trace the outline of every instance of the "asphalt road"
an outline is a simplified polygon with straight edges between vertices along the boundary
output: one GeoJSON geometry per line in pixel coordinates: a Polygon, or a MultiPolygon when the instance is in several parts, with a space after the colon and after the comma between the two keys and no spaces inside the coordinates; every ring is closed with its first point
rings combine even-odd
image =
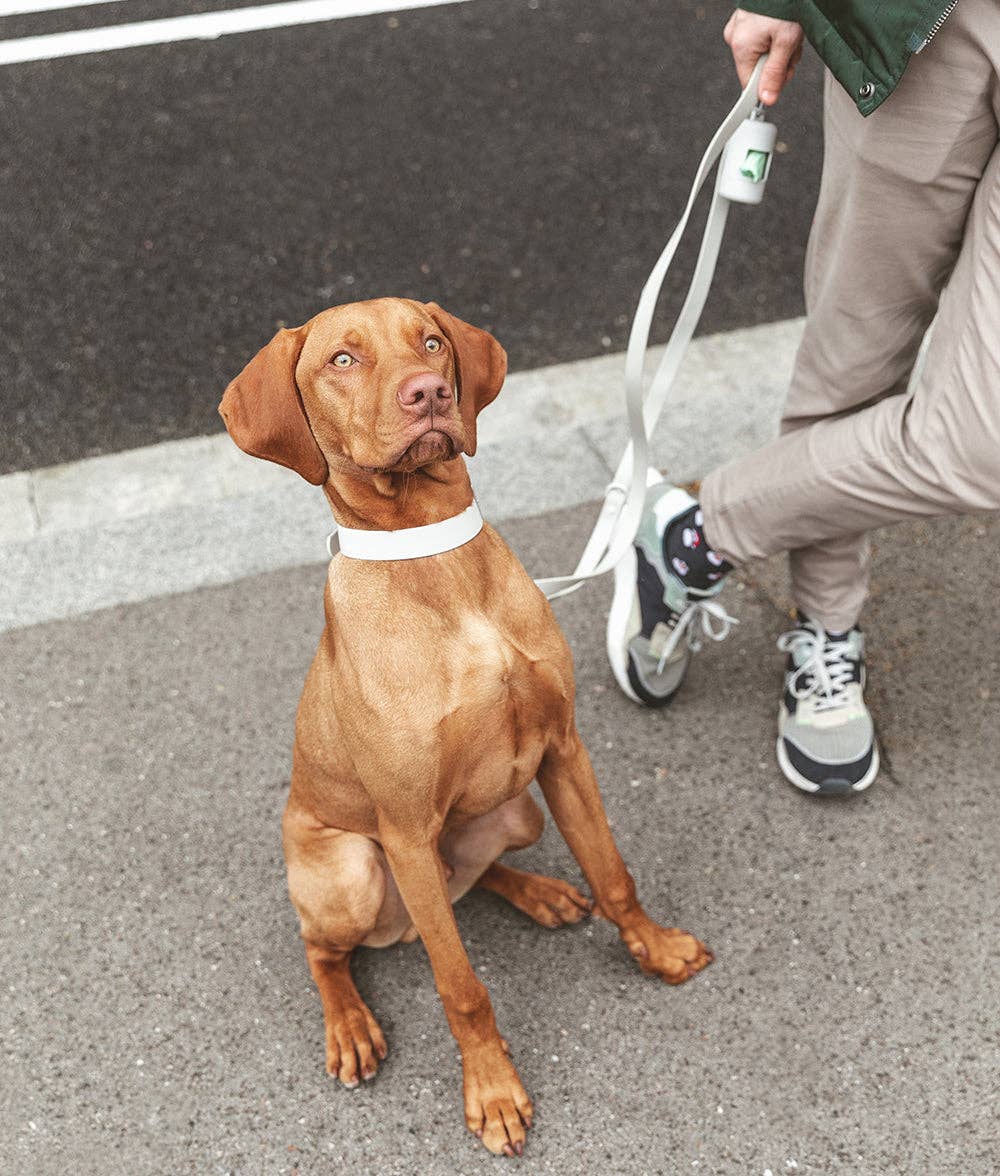
{"type": "MultiPolygon", "coordinates": [[[[383,293],[432,299],[497,333],[517,370],[621,348],[641,282],[679,214],[696,159],[738,91],[720,32],[730,5],[682,0],[475,0],[465,4],[0,68],[0,173],[5,211],[0,237],[0,474],[218,429],[215,407],[222,387],[280,323],[301,321],[324,306],[383,293]]],[[[777,118],[783,150],[760,210],[736,209],[703,330],[725,329],[801,314],[800,272],[821,162],[819,65],[809,54],[777,118]]],[[[118,4],[0,19],[0,39],[232,5],[131,0],[118,4]]],[[[669,285],[676,297],[694,253],[688,246],[669,285]]]]}
{"type": "MultiPolygon", "coordinates": [[[[357,953],[356,980],[388,1036],[390,1056],[373,1083],[348,1093],[324,1073],[322,1016],[286,891],[279,832],[296,702],[322,623],[323,566],[313,565],[0,635],[0,661],[14,690],[0,702],[0,924],[4,927],[0,1022],[0,1172],[30,1176],[474,1176],[967,1176],[1000,1171],[996,1118],[1000,889],[995,862],[1000,805],[996,703],[1000,520],[973,518],[893,529],[880,537],[867,623],[871,692],[885,768],[872,790],[846,803],[822,803],[787,786],[772,759],[781,660],[772,642],[788,621],[779,560],[726,590],[741,622],[727,642],[702,651],[677,702],[660,713],[633,707],[614,686],[602,646],[608,579],[556,606],[576,659],[578,718],[618,841],[651,913],[698,932],[718,953],[713,966],[678,990],[641,976],[606,922],[549,932],[481,891],[457,905],[462,936],[539,1113],[522,1162],[492,1159],[464,1129],[455,1049],[420,944],[357,953]],[[945,566],[929,556],[945,543],[955,558],[945,566]]],[[[593,518],[589,507],[504,524],[503,531],[533,573],[571,565],[593,518]]],[[[580,882],[579,871],[551,821],[543,840],[511,862],[580,882]]]]}

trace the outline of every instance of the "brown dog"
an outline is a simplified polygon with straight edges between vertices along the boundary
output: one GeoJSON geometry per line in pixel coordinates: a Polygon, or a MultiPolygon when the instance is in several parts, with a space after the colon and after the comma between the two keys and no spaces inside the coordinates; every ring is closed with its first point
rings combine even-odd
{"type": "MultiPolygon", "coordinates": [[[[613,921],[642,970],[679,984],[709,963],[712,955],[691,935],[659,926],[645,914],[610,831],[590,761],[575,727],[571,655],[546,600],[501,538],[487,525],[472,541],[438,556],[383,562],[334,557],[325,592],[326,626],[305,684],[297,716],[291,787],[283,828],[290,891],[325,1014],[327,1069],[349,1087],[373,1076],[387,1049],[382,1032],[353,984],[348,961],[354,948],[423,939],[448,1022],[461,1050],[466,1123],[493,1153],[520,1153],[533,1110],[497,1027],[487,991],[469,966],[451,904],[475,885],[494,891],[546,927],[577,922],[593,904],[569,883],[516,870],[497,861],[504,852],[530,845],[539,837],[545,819],[526,789],[535,778],[596,899],[596,911],[613,921]]],[[[506,371],[506,355],[494,338],[430,304],[383,298],[326,310],[298,329],[280,331],[227,388],[220,409],[230,434],[243,451],[286,465],[324,490],[337,522],[347,527],[387,531],[439,522],[471,505],[472,489],[461,453],[475,453],[477,413],[498,395],[506,371]]]]}

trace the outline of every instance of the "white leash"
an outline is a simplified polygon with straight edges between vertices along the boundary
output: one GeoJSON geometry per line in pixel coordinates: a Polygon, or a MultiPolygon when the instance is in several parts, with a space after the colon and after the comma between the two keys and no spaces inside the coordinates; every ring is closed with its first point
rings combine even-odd
{"type": "Polygon", "coordinates": [[[650,436],[660,416],[703,309],[713,277],[731,201],[759,204],[770,167],[776,134],[774,125],[753,116],[759,79],[767,55],[760,58],[743,93],[716,132],[700,162],[683,214],[643,287],[632,324],[625,364],[625,393],[630,440],[611,484],[607,488],[603,507],[574,573],[535,580],[549,600],[574,592],[587,581],[611,571],[632,544],[640,522],[646,494],[650,436]],[[713,198],[690,287],[657,370],[646,393],[643,389],[643,368],[652,320],[665,277],[687,226],[696,199],[713,165],[725,149],[725,156],[719,168],[713,198]]]}
{"type": "MultiPolygon", "coordinates": [[[[650,435],[660,416],[703,309],[713,278],[731,201],[759,204],[770,167],[777,130],[755,111],[758,80],[767,58],[761,56],[744,91],[713,137],[700,163],[682,216],[644,285],[632,324],[625,364],[626,410],[631,439],[605,495],[604,505],[573,574],[535,580],[549,600],[571,593],[588,581],[612,570],[631,546],[639,526],[646,495],[650,435]],[[651,325],[661,289],[703,183],[721,154],[714,193],[689,289],[662,358],[647,392],[643,392],[643,369],[651,325]]],[[[441,522],[400,531],[376,532],[339,527],[326,540],[331,559],[338,551],[351,558],[381,560],[421,558],[451,550],[474,538],[483,525],[475,502],[464,513],[441,522]]],[[[719,606],[705,601],[700,609],[727,626],[731,621],[719,606]]],[[[702,615],[703,637],[721,640],[708,615],[702,615]]],[[[697,641],[693,628],[688,637],[697,641]]]]}

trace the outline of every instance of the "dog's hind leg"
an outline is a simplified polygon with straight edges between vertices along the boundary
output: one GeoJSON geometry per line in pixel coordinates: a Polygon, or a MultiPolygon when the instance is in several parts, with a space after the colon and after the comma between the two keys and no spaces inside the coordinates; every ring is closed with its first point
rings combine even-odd
{"type": "MultiPolygon", "coordinates": [[[[387,910],[385,859],[377,843],[362,835],[320,826],[306,815],[289,809],[284,816],[283,830],[290,896],[299,916],[308,963],[322,1001],[325,1024],[327,1071],[349,1087],[357,1086],[360,1079],[371,1079],[388,1050],[381,1029],[355,987],[350,968],[351,951],[364,941],[378,945],[396,940],[410,922],[404,911],[387,910]]],[[[399,899],[393,886],[391,898],[399,899]]]]}
{"type": "Polygon", "coordinates": [[[439,845],[442,858],[452,872],[448,882],[450,896],[453,902],[475,885],[498,894],[540,924],[552,928],[578,921],[590,912],[592,903],[573,886],[561,880],[514,869],[496,860],[502,853],[525,848],[538,840],[544,826],[544,815],[529,793],[526,791],[493,810],[442,836],[439,845]]]}
{"type": "Polygon", "coordinates": [[[548,928],[555,928],[580,921],[592,911],[593,903],[575,887],[563,880],[519,870],[495,861],[479,880],[478,885],[501,896],[536,922],[548,928]]]}

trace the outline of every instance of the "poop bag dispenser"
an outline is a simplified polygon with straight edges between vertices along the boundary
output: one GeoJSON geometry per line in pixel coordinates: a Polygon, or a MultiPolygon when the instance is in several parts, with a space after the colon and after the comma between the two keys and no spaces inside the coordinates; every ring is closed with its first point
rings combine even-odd
{"type": "Polygon", "coordinates": [[[719,194],[734,202],[756,205],[762,201],[776,141],[776,126],[763,118],[763,108],[758,106],[752,113],[735,131],[725,149],[720,166],[718,189],[719,194]]]}

